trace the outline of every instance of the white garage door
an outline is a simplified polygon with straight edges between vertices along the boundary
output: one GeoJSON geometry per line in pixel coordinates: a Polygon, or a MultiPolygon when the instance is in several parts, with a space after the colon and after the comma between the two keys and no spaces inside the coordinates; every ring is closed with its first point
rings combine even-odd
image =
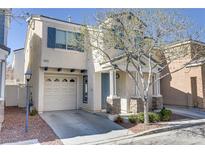
{"type": "Polygon", "coordinates": [[[44,81],[45,79],[44,86],[44,111],[63,110],[69,110],[76,109],[77,105],[77,98],[76,100],[77,94],[77,89],[76,85],[77,81],[75,77],[70,77],[61,75],[57,75],[53,76],[46,75],[44,81]]]}

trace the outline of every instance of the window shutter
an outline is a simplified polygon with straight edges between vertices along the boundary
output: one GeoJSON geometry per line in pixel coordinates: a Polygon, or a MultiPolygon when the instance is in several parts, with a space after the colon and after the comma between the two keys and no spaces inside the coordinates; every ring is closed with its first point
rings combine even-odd
{"type": "Polygon", "coordinates": [[[48,27],[47,43],[47,47],[50,48],[55,48],[56,34],[56,28],[48,27]]]}

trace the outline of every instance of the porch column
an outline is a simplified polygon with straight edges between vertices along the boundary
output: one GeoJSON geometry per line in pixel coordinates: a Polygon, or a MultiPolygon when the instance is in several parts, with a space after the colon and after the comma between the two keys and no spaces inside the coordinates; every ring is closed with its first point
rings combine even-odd
{"type": "Polygon", "coordinates": [[[110,97],[113,98],[111,97],[116,97],[117,96],[116,91],[116,70],[110,70],[110,97]]]}
{"type": "Polygon", "coordinates": [[[108,113],[117,114],[121,113],[121,101],[120,97],[117,96],[116,91],[116,70],[110,70],[109,74],[110,76],[110,94],[108,98],[107,96],[107,105],[106,109],[108,113]]]}
{"type": "MultiPolygon", "coordinates": [[[[156,83],[156,94],[157,96],[161,95],[160,92],[160,80],[158,80],[156,83]]],[[[160,74],[158,72],[156,75],[156,79],[158,79],[160,78],[160,74]]]]}
{"type": "MultiPolygon", "coordinates": [[[[156,86],[155,90],[156,88],[156,92],[152,99],[152,108],[153,110],[158,109],[162,109],[163,105],[163,98],[160,93],[160,80],[157,80],[155,83],[155,88],[156,86]]],[[[158,73],[155,74],[155,79],[159,79],[160,78],[160,74],[158,73]]]]}

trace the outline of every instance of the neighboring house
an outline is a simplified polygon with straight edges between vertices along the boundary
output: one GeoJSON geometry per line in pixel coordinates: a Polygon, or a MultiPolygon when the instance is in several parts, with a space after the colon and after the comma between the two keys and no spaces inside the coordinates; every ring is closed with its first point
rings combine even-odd
{"type": "Polygon", "coordinates": [[[9,14],[11,10],[9,9],[0,9],[0,131],[1,129],[2,123],[4,120],[4,110],[5,92],[5,85],[6,67],[6,59],[10,51],[10,50],[7,46],[7,41],[8,29],[10,21],[9,14]]]}
{"type": "Polygon", "coordinates": [[[14,54],[12,66],[13,72],[13,77],[16,83],[24,83],[24,67],[25,61],[24,63],[25,59],[24,61],[25,56],[23,55],[25,55],[24,52],[24,48],[22,48],[14,50],[14,54]]]}
{"type": "MultiPolygon", "coordinates": [[[[198,57],[193,61],[185,68],[177,72],[172,74],[165,78],[161,80],[161,89],[163,97],[163,103],[169,105],[175,105],[191,107],[205,108],[205,58],[203,57],[198,57]]],[[[200,52],[205,53],[205,43],[203,42],[196,41],[192,40],[188,40],[188,41],[179,42],[171,45],[167,48],[175,50],[180,50],[180,48],[183,48],[189,51],[190,54],[178,60],[173,61],[169,66],[168,70],[166,70],[166,72],[175,70],[191,60],[194,54],[195,53],[200,52]]]]}
{"type": "Polygon", "coordinates": [[[14,78],[14,71],[12,65],[7,65],[6,70],[6,85],[15,83],[14,78]]]}
{"type": "MultiPolygon", "coordinates": [[[[32,77],[30,82],[34,106],[39,112],[59,110],[84,109],[93,112],[98,112],[106,109],[106,104],[107,100],[112,103],[117,102],[120,107],[120,111],[125,113],[130,112],[129,103],[132,97],[137,97],[137,91],[134,82],[125,71],[121,71],[113,70],[108,62],[100,63],[96,61],[96,52],[86,47],[81,44],[70,40],[80,40],[81,36],[81,30],[84,25],[60,20],[40,15],[29,17],[25,48],[25,72],[30,69],[32,72],[32,77]]],[[[160,82],[158,81],[150,91],[150,96],[149,100],[151,101],[153,96],[161,98],[160,91],[160,82]]],[[[117,55],[117,57],[113,57],[113,61],[121,64],[122,68],[125,68],[123,62],[125,58],[121,55],[117,55]]],[[[143,69],[145,73],[149,71],[146,66],[147,60],[145,57],[144,62],[145,64],[143,69]]],[[[153,74],[153,76],[157,78],[161,74],[153,74]]],[[[134,74],[136,75],[136,69],[131,68],[134,74]]],[[[85,37],[83,41],[89,41],[85,37]]],[[[153,70],[154,73],[158,68],[156,66],[156,70],[153,70]]]]}

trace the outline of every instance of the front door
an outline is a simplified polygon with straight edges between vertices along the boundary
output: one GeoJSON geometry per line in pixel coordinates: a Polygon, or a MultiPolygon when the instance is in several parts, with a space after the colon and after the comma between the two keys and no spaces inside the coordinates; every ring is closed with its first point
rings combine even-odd
{"type": "Polygon", "coordinates": [[[194,107],[197,107],[198,106],[198,102],[197,89],[197,78],[195,77],[191,77],[191,86],[192,100],[194,107]]]}
{"type": "Polygon", "coordinates": [[[109,86],[110,88],[109,77],[109,73],[102,73],[101,77],[102,91],[101,95],[102,93],[101,97],[102,95],[101,101],[101,105],[102,109],[106,109],[106,100],[107,98],[110,94],[110,90],[109,86]]]}

